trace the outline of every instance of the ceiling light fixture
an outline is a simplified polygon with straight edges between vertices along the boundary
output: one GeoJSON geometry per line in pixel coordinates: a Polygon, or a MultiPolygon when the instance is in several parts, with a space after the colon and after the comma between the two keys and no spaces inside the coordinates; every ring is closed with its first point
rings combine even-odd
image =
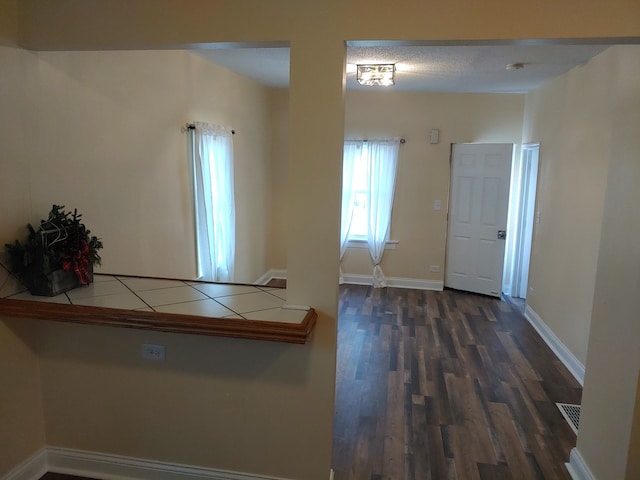
{"type": "Polygon", "coordinates": [[[367,64],[365,65],[357,65],[357,80],[359,84],[369,86],[389,86],[395,84],[395,64],[367,64]]]}
{"type": "Polygon", "coordinates": [[[514,63],[506,65],[506,70],[509,71],[521,70],[522,69],[526,66],[525,65],[524,63],[514,63]]]}

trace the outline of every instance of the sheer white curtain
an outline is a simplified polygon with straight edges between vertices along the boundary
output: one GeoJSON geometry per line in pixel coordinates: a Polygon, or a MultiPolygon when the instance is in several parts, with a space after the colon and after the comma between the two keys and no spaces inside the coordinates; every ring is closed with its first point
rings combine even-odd
{"type": "Polygon", "coordinates": [[[362,151],[363,141],[353,140],[355,141],[345,141],[344,147],[343,158],[342,196],[341,217],[340,257],[341,260],[345,253],[348,242],[351,223],[353,216],[355,197],[355,180],[354,176],[356,159],[360,157],[362,151]]]}
{"type": "Polygon", "coordinates": [[[400,138],[386,140],[369,140],[367,152],[369,166],[368,171],[368,182],[369,186],[367,203],[368,207],[368,227],[367,238],[369,250],[374,265],[373,274],[373,287],[387,287],[386,279],[380,265],[389,236],[394,195],[398,153],[400,142],[400,138]]]}
{"type": "Polygon", "coordinates": [[[194,141],[194,178],[198,277],[203,280],[227,282],[233,281],[235,256],[235,209],[234,186],[233,147],[231,130],[225,127],[196,122],[194,141]]]}
{"type": "MultiPolygon", "coordinates": [[[[355,165],[362,152],[363,141],[353,140],[355,141],[346,141],[344,145],[343,156],[342,196],[341,211],[340,257],[341,261],[346,251],[353,215],[356,191],[355,184],[355,165]]],[[[340,266],[339,275],[339,282],[343,283],[344,279],[342,270],[340,266]]]]}

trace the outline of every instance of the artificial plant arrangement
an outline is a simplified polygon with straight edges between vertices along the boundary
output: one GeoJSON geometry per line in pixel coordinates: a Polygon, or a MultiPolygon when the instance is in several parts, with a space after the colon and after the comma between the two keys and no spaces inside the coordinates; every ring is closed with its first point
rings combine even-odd
{"type": "Polygon", "coordinates": [[[80,215],[75,208],[73,213],[65,211],[63,206],[54,205],[46,220],[42,220],[37,231],[31,224],[27,225],[29,233],[25,243],[16,240],[13,244],[5,244],[12,273],[35,295],[54,296],[73,288],[91,283],[93,279],[93,266],[101,264],[101,258],[98,252],[103,246],[101,241],[89,231],[82,222],[80,215]]]}

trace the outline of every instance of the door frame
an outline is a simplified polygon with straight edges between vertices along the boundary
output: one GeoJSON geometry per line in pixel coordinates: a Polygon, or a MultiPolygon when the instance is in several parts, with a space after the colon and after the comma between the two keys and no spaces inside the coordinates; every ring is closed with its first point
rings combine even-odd
{"type": "Polygon", "coordinates": [[[540,142],[534,142],[521,145],[521,162],[519,191],[517,197],[513,198],[513,202],[517,217],[513,223],[514,227],[514,242],[513,251],[507,251],[504,255],[511,255],[510,290],[509,294],[514,297],[526,299],[528,280],[528,276],[533,236],[533,231],[535,224],[535,209],[537,193],[537,183],[539,167],[540,142]]]}

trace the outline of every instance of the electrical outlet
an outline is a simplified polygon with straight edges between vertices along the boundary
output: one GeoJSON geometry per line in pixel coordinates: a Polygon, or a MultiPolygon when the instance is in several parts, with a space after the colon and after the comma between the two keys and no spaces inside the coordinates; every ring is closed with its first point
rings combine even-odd
{"type": "Polygon", "coordinates": [[[436,273],[440,272],[440,266],[438,265],[430,265],[429,267],[429,271],[432,272],[436,273]]]}
{"type": "Polygon", "coordinates": [[[143,344],[142,347],[142,358],[150,360],[163,361],[165,360],[165,345],[143,344]]]}

